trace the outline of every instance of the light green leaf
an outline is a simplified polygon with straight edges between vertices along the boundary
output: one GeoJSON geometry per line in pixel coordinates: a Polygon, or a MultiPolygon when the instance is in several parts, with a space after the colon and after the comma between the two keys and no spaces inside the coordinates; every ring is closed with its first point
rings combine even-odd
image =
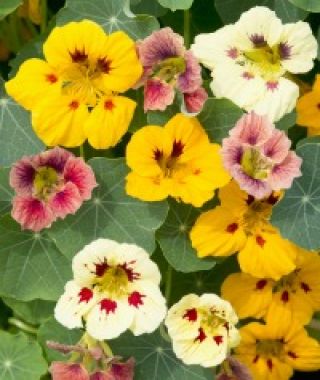
{"type": "Polygon", "coordinates": [[[0,5],[0,20],[1,20],[11,13],[15,11],[18,7],[18,6],[22,4],[23,1],[21,0],[1,0],[0,5]]]}
{"type": "Polygon", "coordinates": [[[68,357],[58,352],[48,348],[46,344],[47,341],[52,341],[68,345],[73,345],[77,343],[80,339],[83,333],[80,329],[74,329],[70,330],[61,325],[52,317],[45,322],[41,325],[38,331],[38,340],[43,347],[47,357],[49,361],[67,361],[68,357]]]}
{"type": "Polygon", "coordinates": [[[55,303],[49,301],[37,300],[26,302],[19,301],[6,297],[2,298],[6,305],[10,307],[19,318],[28,323],[35,325],[43,323],[46,320],[53,314],[53,310],[55,303]]]}
{"type": "Polygon", "coordinates": [[[166,220],[162,227],[157,232],[156,236],[163,253],[170,265],[177,271],[185,272],[185,273],[211,269],[217,263],[213,258],[203,259],[198,258],[196,252],[192,247],[189,235],[190,230],[201,211],[189,205],[188,205],[170,200],[169,205],[169,212],[166,220]]]}
{"type": "Polygon", "coordinates": [[[313,12],[320,12],[320,4],[319,0],[289,0],[289,2],[302,9],[306,11],[313,12]]]}
{"type": "MultiPolygon", "coordinates": [[[[218,12],[225,24],[233,23],[237,21],[240,17],[242,13],[248,10],[253,7],[258,6],[265,6],[275,11],[279,18],[284,22],[294,22],[305,19],[308,13],[303,10],[296,7],[287,0],[222,0],[215,0],[215,5],[218,12]]],[[[292,3],[297,0],[291,1],[292,3]]],[[[313,1],[318,2],[318,0],[313,1]]]]}
{"type": "Polygon", "coordinates": [[[299,143],[296,152],[303,160],[302,169],[302,177],[296,179],[290,189],[286,191],[284,197],[274,208],[272,216],[272,223],[277,226],[284,237],[307,249],[316,249],[320,248],[320,226],[319,222],[320,218],[320,137],[306,138],[299,143]]]}
{"type": "Polygon", "coordinates": [[[42,350],[38,343],[27,338],[24,334],[12,335],[6,332],[2,331],[0,333],[0,380],[37,380],[47,372],[47,364],[42,355],[42,350]]]}
{"type": "Polygon", "coordinates": [[[193,0],[158,0],[161,6],[166,7],[164,8],[169,8],[173,11],[180,10],[184,10],[188,9],[192,6],[193,0]]]}
{"type": "Polygon", "coordinates": [[[168,211],[168,206],[166,202],[143,202],[129,196],[125,193],[125,178],[128,172],[123,158],[116,159],[96,158],[89,161],[95,173],[99,186],[94,192],[92,199],[84,204],[76,214],[68,216],[64,221],[56,222],[48,232],[55,241],[58,247],[68,258],[72,258],[85,245],[98,238],[109,238],[121,242],[134,243],[144,248],[151,254],[155,247],[155,230],[161,226],[165,219],[168,211]]]}
{"type": "Polygon", "coordinates": [[[135,337],[130,333],[126,333],[117,339],[109,342],[113,351],[117,354],[127,358],[134,356],[136,361],[135,374],[134,380],[145,380],[149,379],[156,380],[214,380],[214,376],[212,369],[208,369],[197,366],[187,366],[177,359],[171,348],[171,344],[164,340],[158,332],[135,337]]]}
{"type": "Polygon", "coordinates": [[[62,25],[68,22],[89,19],[94,21],[101,25],[107,33],[119,30],[122,30],[129,34],[133,39],[141,39],[151,34],[155,30],[159,28],[159,24],[155,17],[148,15],[134,15],[129,8],[129,0],[100,0],[99,2],[88,0],[67,0],[64,8],[62,8],[57,15],[57,24],[62,25]]]}
{"type": "Polygon", "coordinates": [[[3,89],[4,82],[0,78],[0,160],[0,165],[5,166],[9,166],[24,155],[26,155],[38,153],[44,149],[44,145],[42,143],[36,136],[32,129],[30,119],[30,114],[21,107],[5,94],[4,87],[3,89]]]}
{"type": "Polygon", "coordinates": [[[69,262],[57,249],[55,245],[45,232],[37,233],[26,231],[22,231],[20,225],[15,222],[8,214],[0,219],[0,234],[1,238],[0,251],[0,293],[8,297],[23,301],[28,301],[36,299],[51,300],[55,300],[62,294],[65,283],[71,278],[71,266],[69,262]]]}
{"type": "Polygon", "coordinates": [[[131,10],[136,14],[147,14],[152,15],[156,17],[158,17],[162,16],[167,13],[167,9],[161,6],[158,2],[158,0],[140,0],[136,1],[131,1],[131,10]]]}
{"type": "Polygon", "coordinates": [[[11,202],[13,195],[13,189],[10,187],[9,182],[9,175],[10,169],[8,168],[1,168],[0,171],[0,216],[10,211],[11,207],[11,202]]]}
{"type": "Polygon", "coordinates": [[[276,127],[281,130],[287,131],[290,128],[295,125],[297,117],[297,114],[295,110],[287,114],[280,119],[276,124],[276,127]]]}
{"type": "Polygon", "coordinates": [[[243,115],[243,111],[235,105],[230,101],[226,99],[221,99],[209,98],[206,103],[202,111],[198,116],[200,122],[213,142],[221,143],[222,139],[228,136],[229,130],[234,127],[238,119],[243,115]]]}

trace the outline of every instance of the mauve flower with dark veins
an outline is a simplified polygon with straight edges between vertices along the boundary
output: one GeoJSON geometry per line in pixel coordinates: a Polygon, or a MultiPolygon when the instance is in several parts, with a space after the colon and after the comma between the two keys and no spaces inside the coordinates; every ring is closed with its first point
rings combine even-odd
{"type": "Polygon", "coordinates": [[[89,375],[87,371],[82,364],[71,363],[57,362],[53,362],[51,365],[49,370],[52,376],[52,380],[90,380],[89,375]]]}
{"type": "Polygon", "coordinates": [[[14,189],[16,194],[13,200],[12,216],[23,228],[35,231],[39,231],[49,226],[58,218],[64,218],[69,214],[74,214],[80,207],[84,201],[91,198],[92,191],[97,185],[93,171],[81,158],[77,158],[71,153],[61,148],[57,147],[56,148],[46,151],[34,156],[24,157],[14,164],[10,172],[10,184],[14,189]]]}
{"type": "Polygon", "coordinates": [[[252,376],[248,368],[243,364],[233,357],[231,356],[226,359],[226,360],[222,365],[222,370],[219,375],[218,373],[217,380],[253,380],[252,376]]]}

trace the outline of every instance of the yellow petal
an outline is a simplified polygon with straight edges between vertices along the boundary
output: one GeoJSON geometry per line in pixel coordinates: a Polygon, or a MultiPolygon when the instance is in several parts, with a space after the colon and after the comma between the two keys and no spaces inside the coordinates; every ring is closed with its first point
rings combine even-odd
{"type": "Polygon", "coordinates": [[[315,128],[320,128],[320,90],[315,90],[317,91],[312,91],[304,95],[298,100],[297,105],[297,124],[308,127],[315,128]]]}
{"type": "Polygon", "coordinates": [[[140,199],[144,201],[159,201],[164,199],[168,197],[168,184],[166,179],[153,178],[147,177],[143,177],[133,172],[132,172],[127,175],[126,180],[126,190],[127,194],[133,197],[140,199]]]}
{"type": "Polygon", "coordinates": [[[240,215],[247,211],[248,207],[247,203],[248,195],[245,191],[241,190],[238,184],[233,180],[219,190],[219,198],[221,202],[222,206],[232,210],[240,215]]]}

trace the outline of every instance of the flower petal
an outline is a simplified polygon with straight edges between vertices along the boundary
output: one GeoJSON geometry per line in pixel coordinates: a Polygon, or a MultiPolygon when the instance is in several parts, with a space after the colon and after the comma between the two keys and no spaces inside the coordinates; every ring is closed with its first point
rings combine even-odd
{"type": "Polygon", "coordinates": [[[178,78],[177,82],[177,86],[180,91],[184,93],[188,93],[196,91],[202,84],[201,69],[200,65],[198,61],[195,57],[192,51],[187,51],[184,56],[186,65],[186,69],[178,78]]]}
{"type": "Polygon", "coordinates": [[[293,182],[294,178],[300,177],[302,174],[300,168],[302,163],[302,159],[295,154],[297,153],[290,151],[285,159],[280,163],[273,168],[271,173],[270,180],[271,185],[274,190],[287,189],[291,187],[293,182]]]}
{"type": "Polygon", "coordinates": [[[173,87],[165,82],[159,79],[148,79],[145,85],[144,90],[144,111],[157,110],[164,111],[169,104],[170,106],[173,102],[175,94],[173,87]]]}
{"type": "Polygon", "coordinates": [[[35,171],[34,163],[31,157],[24,157],[15,163],[12,167],[10,171],[10,186],[14,188],[15,192],[20,195],[32,195],[32,190],[35,171]]]}
{"type": "Polygon", "coordinates": [[[48,205],[56,216],[63,219],[69,214],[74,214],[80,207],[82,203],[82,199],[79,192],[77,188],[73,183],[69,182],[63,188],[53,195],[48,202],[48,205]]]}

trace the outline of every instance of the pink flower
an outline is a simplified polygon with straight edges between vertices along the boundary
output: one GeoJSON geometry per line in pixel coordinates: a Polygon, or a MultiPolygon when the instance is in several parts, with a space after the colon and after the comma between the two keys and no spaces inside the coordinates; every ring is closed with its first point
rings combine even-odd
{"type": "Polygon", "coordinates": [[[189,113],[197,113],[201,111],[206,100],[207,100],[208,96],[207,92],[201,87],[200,86],[197,90],[191,93],[185,93],[184,96],[184,100],[186,111],[189,113]]]}
{"type": "Polygon", "coordinates": [[[294,179],[301,175],[300,169],[302,161],[294,152],[290,150],[291,143],[283,131],[277,130],[273,124],[264,116],[259,116],[253,112],[243,116],[229,133],[229,137],[223,140],[222,153],[224,165],[243,190],[256,198],[260,199],[269,195],[274,190],[278,190],[290,188],[294,179]]]}
{"type": "Polygon", "coordinates": [[[90,199],[92,191],[97,185],[93,171],[81,158],[77,158],[71,153],[61,148],[57,147],[34,156],[24,157],[13,165],[10,174],[10,184],[14,189],[16,193],[13,202],[12,217],[26,229],[37,231],[50,226],[57,218],[64,218],[69,214],[74,214],[80,207],[83,201],[90,199]]]}
{"type": "Polygon", "coordinates": [[[134,376],[134,368],[135,362],[133,358],[130,358],[127,362],[123,363],[113,363],[110,369],[104,372],[103,371],[99,371],[95,373],[90,376],[90,380],[133,380],[134,376]]]}
{"type": "MultiPolygon", "coordinates": [[[[154,32],[148,37],[142,41],[138,42],[137,47],[140,60],[144,68],[144,73],[135,87],[145,86],[144,97],[144,110],[163,110],[174,101],[175,90],[179,91],[183,94],[192,94],[199,90],[202,84],[201,69],[198,61],[190,50],[185,49],[183,39],[179,34],[174,33],[171,28],[167,27],[154,32]]],[[[198,103],[197,112],[201,110],[199,101],[198,103]]],[[[205,89],[202,89],[202,98],[204,97],[203,93],[205,89]]]]}
{"type": "Polygon", "coordinates": [[[49,370],[52,376],[52,380],[89,380],[89,375],[86,369],[80,364],[69,363],[57,362],[53,362],[51,365],[49,370]]]}

